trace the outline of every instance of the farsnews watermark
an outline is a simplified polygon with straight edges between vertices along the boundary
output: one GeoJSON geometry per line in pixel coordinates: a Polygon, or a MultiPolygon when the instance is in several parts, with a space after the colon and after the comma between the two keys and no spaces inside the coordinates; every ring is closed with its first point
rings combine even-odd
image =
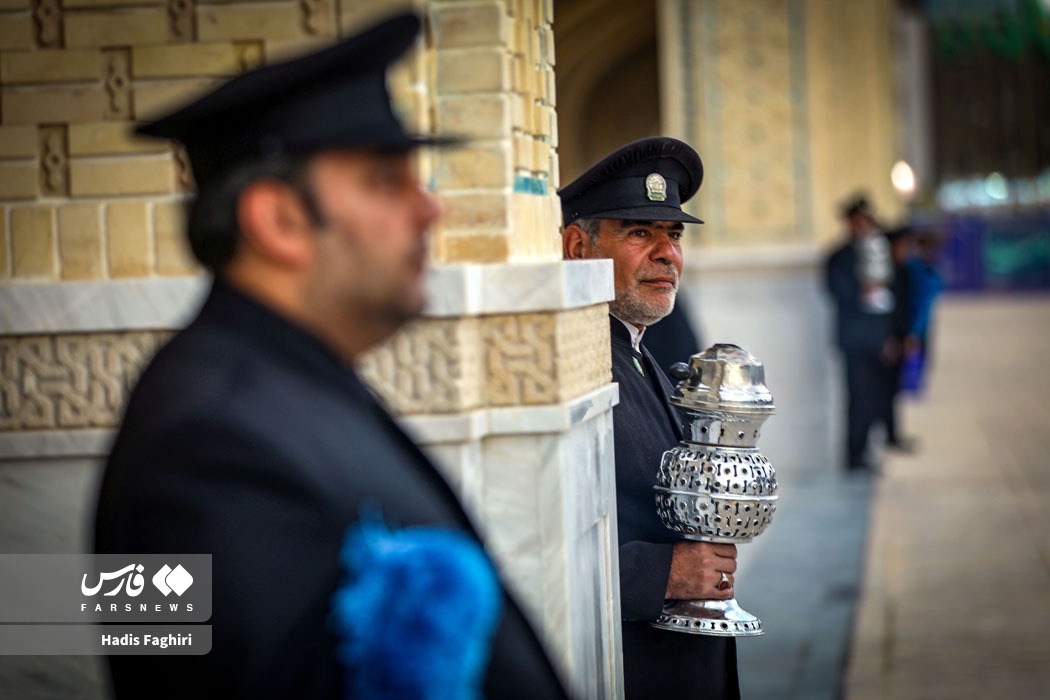
{"type": "MultiPolygon", "coordinates": [[[[111,572],[101,572],[91,580],[97,580],[93,585],[89,585],[89,574],[84,574],[81,584],[81,593],[88,597],[95,597],[107,586],[112,585],[111,589],[101,594],[105,597],[118,596],[122,593],[131,598],[138,598],[145,588],[145,580],[143,573],[147,568],[142,564],[133,563],[111,572]]],[[[181,563],[173,569],[166,563],[159,567],[151,579],[152,585],[165,597],[173,595],[180,597],[193,585],[194,578],[181,563]]],[[[183,602],[152,603],[154,612],[163,612],[165,607],[174,614],[182,610],[188,613],[194,612],[194,602],[183,602]]],[[[116,613],[121,611],[121,604],[113,602],[97,602],[93,604],[84,602],[81,606],[81,611],[91,610],[98,613],[106,611],[116,613]]],[[[137,602],[138,610],[142,612],[150,612],[150,602],[137,602]]],[[[123,612],[133,612],[135,604],[126,601],[123,605],[123,612]]]]}
{"type": "Polygon", "coordinates": [[[0,654],[16,653],[55,654],[169,653],[202,654],[211,649],[211,629],[206,624],[211,618],[211,555],[202,554],[149,554],[61,555],[49,554],[0,555],[0,654]]]}
{"type": "MultiPolygon", "coordinates": [[[[112,596],[118,594],[125,585],[127,594],[133,597],[140,594],[144,586],[144,580],[142,574],[145,567],[141,564],[130,564],[114,572],[103,572],[98,575],[98,582],[93,586],[88,586],[88,574],[84,574],[81,586],[81,592],[88,596],[94,596],[101,590],[105,582],[115,580],[119,581],[115,587],[103,595],[112,596]]],[[[180,597],[193,583],[193,576],[180,564],[173,569],[165,563],[152,578],[152,582],[162,594],[166,596],[173,592],[180,597]]]]}

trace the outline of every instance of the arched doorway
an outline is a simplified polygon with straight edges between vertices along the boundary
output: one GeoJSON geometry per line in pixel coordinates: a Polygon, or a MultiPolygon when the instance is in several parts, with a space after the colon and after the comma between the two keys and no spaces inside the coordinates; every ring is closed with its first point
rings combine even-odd
{"type": "Polygon", "coordinates": [[[556,45],[556,79],[561,183],[569,182],[600,157],[629,141],[660,134],[660,103],[656,0],[643,0],[627,3],[616,0],[560,0],[555,3],[554,26],[556,45]]]}

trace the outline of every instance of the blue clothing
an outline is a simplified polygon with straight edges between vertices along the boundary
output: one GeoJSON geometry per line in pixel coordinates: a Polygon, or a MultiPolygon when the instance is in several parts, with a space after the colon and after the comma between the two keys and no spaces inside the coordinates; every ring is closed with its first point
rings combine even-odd
{"type": "Polygon", "coordinates": [[[929,330],[932,314],[933,304],[943,288],[943,282],[939,273],[936,268],[920,258],[914,258],[908,261],[907,266],[911,278],[912,294],[911,303],[913,312],[912,317],[911,334],[919,338],[926,338],[929,330]]]}

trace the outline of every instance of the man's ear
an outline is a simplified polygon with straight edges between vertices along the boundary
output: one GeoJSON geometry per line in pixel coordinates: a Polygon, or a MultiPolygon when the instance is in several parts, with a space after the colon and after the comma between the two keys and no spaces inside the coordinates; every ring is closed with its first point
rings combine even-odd
{"type": "Polygon", "coordinates": [[[241,233],[243,244],[252,250],[254,254],[281,267],[301,268],[309,264],[313,257],[316,233],[313,229],[301,197],[290,186],[275,180],[259,180],[248,185],[239,196],[237,204],[237,218],[241,233]]]}
{"type": "Polygon", "coordinates": [[[590,236],[581,227],[576,224],[570,224],[565,230],[562,236],[563,248],[563,259],[586,259],[590,246],[590,236]]]}

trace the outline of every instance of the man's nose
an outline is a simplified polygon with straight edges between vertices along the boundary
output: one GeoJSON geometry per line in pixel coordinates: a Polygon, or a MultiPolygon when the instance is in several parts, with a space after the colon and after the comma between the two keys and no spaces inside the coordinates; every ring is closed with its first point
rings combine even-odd
{"type": "Polygon", "coordinates": [[[443,214],[443,208],[438,198],[421,185],[418,188],[420,199],[418,209],[419,217],[425,229],[437,221],[443,214]]]}
{"type": "Polygon", "coordinates": [[[667,264],[672,264],[677,265],[681,259],[681,251],[677,242],[668,233],[663,233],[656,236],[650,254],[652,260],[667,264]]]}

